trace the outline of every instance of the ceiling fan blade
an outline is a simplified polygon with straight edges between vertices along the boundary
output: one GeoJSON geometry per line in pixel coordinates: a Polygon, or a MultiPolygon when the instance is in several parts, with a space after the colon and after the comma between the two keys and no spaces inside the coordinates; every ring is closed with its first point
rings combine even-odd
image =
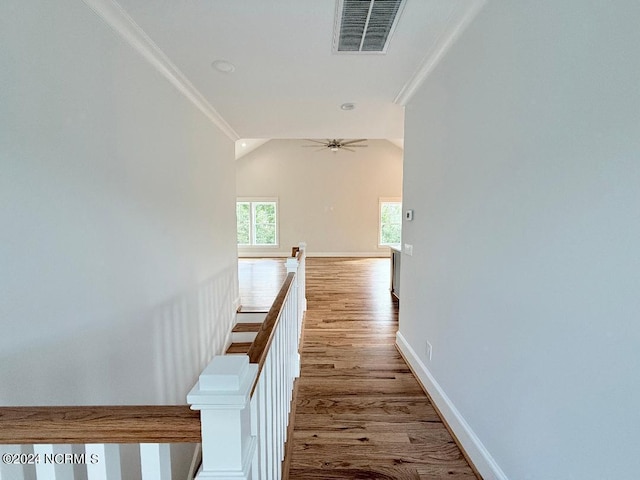
{"type": "Polygon", "coordinates": [[[354,146],[353,144],[361,142],[367,141],[367,139],[355,139],[357,140],[346,141],[348,142],[343,142],[342,145],[347,145],[354,146]]]}
{"type": "Polygon", "coordinates": [[[355,152],[356,151],[352,149],[344,146],[339,149],[341,150],[346,150],[351,152],[355,152]]]}
{"type": "Polygon", "coordinates": [[[323,145],[302,145],[303,148],[327,148],[323,145]]]}
{"type": "Polygon", "coordinates": [[[334,139],[335,142],[338,143],[342,144],[342,143],[344,139],[334,139]]]}
{"type": "Polygon", "coordinates": [[[328,142],[322,141],[311,139],[304,139],[305,141],[312,142],[316,143],[323,144],[323,145],[327,143],[328,142]]]}

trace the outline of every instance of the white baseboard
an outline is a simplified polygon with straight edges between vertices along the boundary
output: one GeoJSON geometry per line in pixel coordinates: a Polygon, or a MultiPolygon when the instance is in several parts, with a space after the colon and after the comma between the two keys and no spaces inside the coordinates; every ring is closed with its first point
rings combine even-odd
{"type": "Polygon", "coordinates": [[[475,467],[485,480],[508,480],[508,478],[487,450],[461,414],[400,332],[396,333],[396,345],[416,375],[418,380],[425,389],[455,435],[475,467]]]}
{"type": "MultiPolygon", "coordinates": [[[[361,258],[390,258],[390,251],[374,252],[311,252],[307,251],[306,256],[309,257],[320,257],[361,258]]],[[[287,258],[290,256],[290,252],[239,252],[239,258],[287,258]]]]}
{"type": "Polygon", "coordinates": [[[350,258],[348,257],[361,258],[380,257],[389,258],[390,256],[390,251],[376,252],[311,252],[307,251],[307,257],[333,257],[350,258]]]}

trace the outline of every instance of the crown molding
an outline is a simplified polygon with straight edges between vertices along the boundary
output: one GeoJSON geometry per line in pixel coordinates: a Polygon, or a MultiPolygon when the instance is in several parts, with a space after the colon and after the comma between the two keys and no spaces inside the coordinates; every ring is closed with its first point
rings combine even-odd
{"type": "Polygon", "coordinates": [[[449,17],[443,30],[437,39],[433,47],[422,61],[418,68],[394,99],[394,103],[399,105],[406,106],[413,96],[425,81],[450,48],[457,40],[477,15],[485,4],[487,0],[471,0],[464,5],[455,8],[449,17]]]}
{"type": "Polygon", "coordinates": [[[162,75],[181,93],[190,101],[225,134],[233,141],[238,140],[239,136],[233,129],[168,57],[115,0],[82,0],[90,8],[127,43],[135,50],[153,67],[162,75]]]}

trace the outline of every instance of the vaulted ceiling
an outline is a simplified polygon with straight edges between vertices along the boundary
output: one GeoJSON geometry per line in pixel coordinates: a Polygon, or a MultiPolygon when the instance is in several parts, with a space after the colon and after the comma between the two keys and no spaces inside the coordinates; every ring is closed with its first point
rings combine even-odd
{"type": "Polygon", "coordinates": [[[406,0],[385,54],[346,54],[333,52],[334,26],[338,0],[196,0],[182,1],[118,0],[119,4],[234,130],[239,138],[403,138],[403,104],[416,84],[442,53],[479,0],[406,0]],[[220,60],[230,62],[236,69],[230,73],[220,72],[211,63],[220,60]],[[346,112],[339,107],[345,103],[355,103],[355,109],[346,112]]]}

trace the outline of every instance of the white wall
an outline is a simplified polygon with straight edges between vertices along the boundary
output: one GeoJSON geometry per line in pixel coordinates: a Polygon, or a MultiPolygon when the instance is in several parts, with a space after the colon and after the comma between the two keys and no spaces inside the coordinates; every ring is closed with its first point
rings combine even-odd
{"type": "Polygon", "coordinates": [[[404,176],[404,206],[415,210],[415,220],[404,224],[403,241],[414,245],[413,257],[403,256],[400,341],[424,379],[430,374],[451,403],[435,392],[454,426],[466,421],[471,430],[459,434],[468,441],[473,432],[480,443],[467,443],[487,479],[505,476],[513,480],[636,479],[640,470],[640,352],[640,253],[640,5],[636,0],[609,2],[586,0],[495,1],[488,4],[428,79],[407,107],[404,176]],[[425,340],[433,345],[432,361],[425,357],[425,340]],[[481,445],[489,455],[482,459],[481,445]]]}
{"type": "Polygon", "coordinates": [[[76,404],[186,403],[185,395],[210,357],[220,352],[232,320],[238,292],[235,235],[235,185],[234,144],[90,10],[82,1],[12,1],[3,1],[0,16],[0,105],[0,405],[76,404]]]}
{"type": "Polygon", "coordinates": [[[239,248],[240,256],[265,255],[289,255],[292,247],[303,241],[307,242],[309,255],[389,255],[389,248],[378,248],[378,197],[400,197],[402,185],[402,150],[385,140],[369,140],[366,148],[359,148],[354,152],[333,152],[300,147],[311,143],[303,140],[273,140],[236,161],[237,193],[239,197],[277,197],[279,202],[279,248],[239,248]]]}

